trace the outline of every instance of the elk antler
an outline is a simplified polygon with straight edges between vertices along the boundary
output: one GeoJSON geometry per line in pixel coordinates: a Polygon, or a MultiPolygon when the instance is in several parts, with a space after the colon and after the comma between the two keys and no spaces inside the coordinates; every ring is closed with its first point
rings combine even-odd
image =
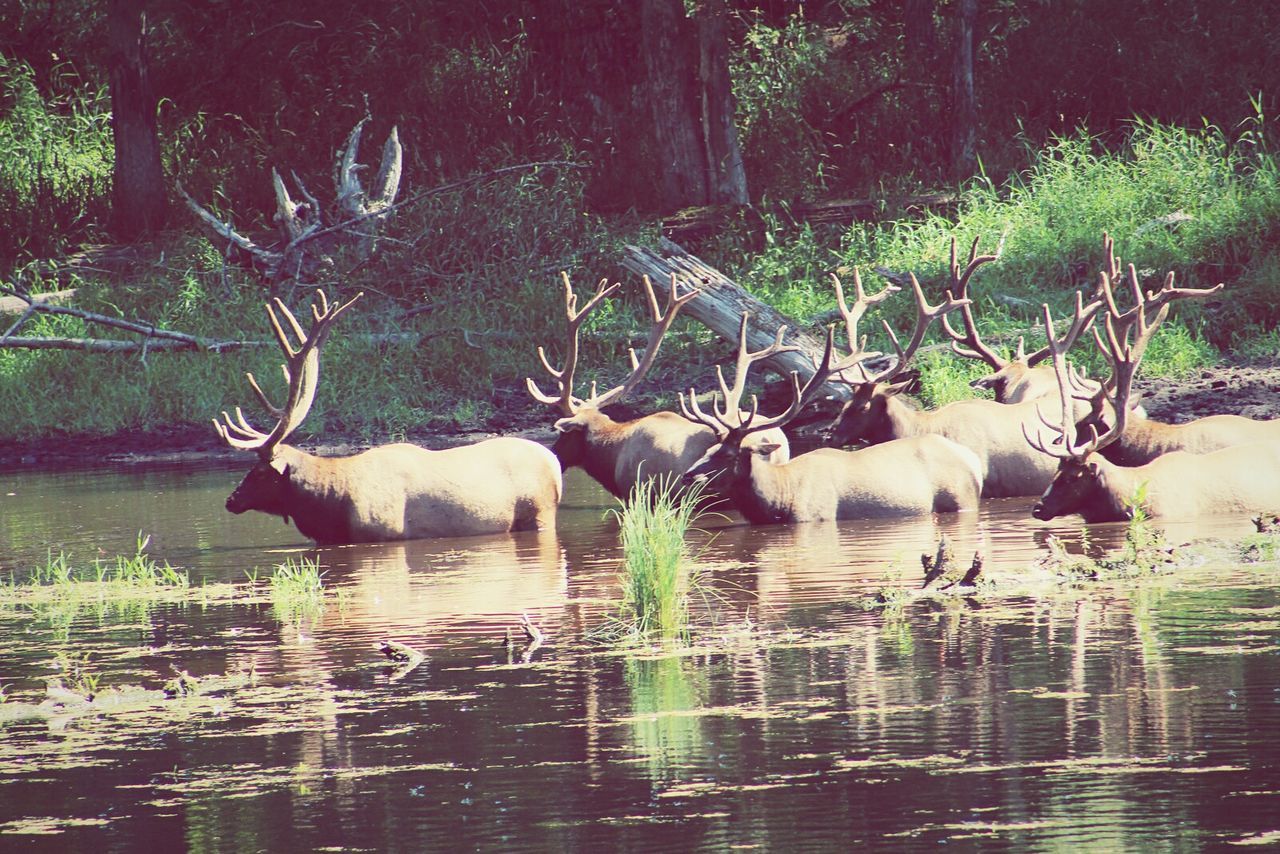
{"type": "Polygon", "coordinates": [[[840,279],[832,272],[831,277],[836,293],[838,309],[845,323],[849,352],[840,359],[850,367],[855,363],[880,355],[881,354],[865,351],[866,337],[859,335],[858,324],[868,308],[881,302],[902,289],[896,285],[890,284],[874,295],[868,296],[863,287],[859,271],[855,266],[854,273],[855,299],[852,308],[847,304],[840,279]]]}
{"type": "Polygon", "coordinates": [[[961,357],[984,361],[997,371],[1008,365],[1008,361],[998,355],[980,339],[967,291],[972,275],[982,265],[997,260],[999,255],[978,255],[979,238],[974,239],[964,271],[959,268],[956,238],[951,239],[950,262],[949,266],[951,285],[947,292],[949,298],[953,292],[958,299],[965,300],[966,304],[961,310],[961,316],[966,330],[964,336],[957,333],[946,318],[942,318],[941,324],[944,331],[952,340],[952,350],[961,357]]]}
{"type": "Polygon", "coordinates": [[[268,434],[247,423],[240,407],[235,407],[235,420],[224,410],[221,421],[214,419],[215,428],[224,441],[235,448],[254,451],[267,460],[275,447],[292,433],[305,419],[314,400],[319,377],[319,352],[337,318],[363,296],[363,291],[341,305],[331,306],[324,292],[319,290],[312,306],[313,323],[309,333],[305,332],[287,306],[278,298],[265,306],[278,344],[287,358],[282,367],[288,389],[284,405],[279,407],[271,403],[251,373],[245,374],[258,400],[278,421],[268,434]],[[283,315],[299,344],[295,348],[275,309],[283,315]]]}
{"type": "Polygon", "coordinates": [[[557,383],[559,388],[559,396],[545,394],[531,378],[526,378],[527,389],[532,396],[541,403],[557,407],[565,416],[573,416],[583,402],[573,396],[573,379],[578,357],[579,329],[588,314],[605,298],[621,287],[620,283],[608,284],[607,278],[601,279],[594,294],[581,310],[577,310],[577,299],[567,272],[562,271],[561,276],[564,288],[568,332],[564,368],[557,370],[551,365],[544,347],[539,346],[537,352],[542,365],[557,383]]]}
{"type": "Polygon", "coordinates": [[[562,273],[569,333],[564,369],[557,370],[550,363],[542,346],[538,348],[539,357],[544,367],[557,382],[561,393],[557,396],[549,395],[541,391],[531,378],[526,378],[527,388],[533,397],[543,403],[557,407],[567,416],[571,416],[584,406],[599,408],[621,401],[641,382],[656,358],[662,339],[682,306],[701,293],[696,288],[678,296],[677,279],[673,272],[666,307],[660,308],[650,280],[647,276],[642,277],[651,319],[651,326],[643,357],[638,357],[634,349],[630,349],[631,373],[623,383],[599,395],[593,386],[591,396],[584,400],[573,397],[573,376],[577,362],[579,329],[586,315],[621,284],[607,285],[607,279],[602,279],[594,295],[580,311],[576,310],[576,300],[567,273],[562,273]]]}
{"type": "Polygon", "coordinates": [[[864,370],[864,383],[872,383],[890,382],[903,374],[922,342],[927,331],[933,320],[939,318],[956,309],[965,309],[972,301],[967,298],[954,298],[948,289],[944,302],[934,306],[929,305],[919,283],[914,274],[909,275],[917,306],[917,316],[911,339],[905,349],[900,345],[898,337],[886,321],[881,320],[897,354],[897,358],[894,364],[874,376],[868,376],[864,370]]]}
{"type": "Polygon", "coordinates": [[[787,330],[785,326],[779,328],[772,343],[758,351],[750,352],[747,341],[747,328],[750,314],[744,311],[741,318],[738,348],[734,371],[734,380],[732,389],[727,385],[722,367],[717,365],[716,369],[720,390],[710,415],[703,412],[691,388],[687,404],[684,395],[680,395],[681,409],[686,418],[706,425],[722,437],[730,430],[743,424],[741,401],[746,385],[747,375],[752,365],[781,352],[797,352],[801,348],[781,343],[787,330]]]}
{"type": "MultiPolygon", "coordinates": [[[[790,372],[792,402],[785,411],[772,417],[758,418],[758,401],[753,395],[751,409],[745,419],[740,416],[733,422],[722,416],[717,393],[716,418],[709,417],[697,406],[694,388],[689,389],[687,402],[684,395],[680,396],[682,410],[686,417],[704,424],[715,430],[720,441],[728,441],[731,434],[735,433],[739,436],[784,426],[797,416],[820,389],[835,375],[854,364],[843,359],[837,364],[832,363],[834,347],[834,326],[828,326],[823,355],[816,365],[813,375],[802,385],[797,372],[790,372]]],[[[783,330],[779,330],[778,337],[771,349],[780,343],[783,330]]]]}

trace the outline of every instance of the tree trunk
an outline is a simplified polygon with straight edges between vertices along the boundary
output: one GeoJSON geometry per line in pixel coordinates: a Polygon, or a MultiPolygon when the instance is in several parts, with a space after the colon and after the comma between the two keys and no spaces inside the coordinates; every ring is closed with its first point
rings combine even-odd
{"type": "Polygon", "coordinates": [[[723,0],[714,0],[695,23],[685,15],[683,0],[643,0],[640,18],[650,110],[656,150],[660,203],[665,211],[700,204],[747,202],[747,187],[734,119],[734,107],[728,71],[728,39],[723,0]]]}
{"type": "Polygon", "coordinates": [[[145,44],[146,19],[143,0],[110,0],[108,10],[109,58],[109,76],[115,149],[111,231],[117,239],[129,241],[164,225],[166,201],[156,120],[157,102],[148,77],[145,44]]]}
{"type": "Polygon", "coordinates": [[[959,182],[971,176],[976,168],[976,105],[974,79],[975,22],[977,15],[977,0],[958,0],[956,7],[956,38],[953,65],[953,90],[951,163],[953,180],[959,182]]]}
{"type": "Polygon", "coordinates": [[[725,0],[703,0],[698,18],[702,130],[706,149],[709,195],[708,202],[714,204],[736,203],[749,204],[745,170],[735,122],[736,105],[733,97],[728,58],[729,51],[728,20],[725,0]]]}
{"type": "MultiPolygon", "coordinates": [[[[779,328],[785,326],[788,330],[783,342],[801,348],[799,352],[780,353],[765,361],[767,366],[784,375],[795,370],[804,380],[813,375],[815,359],[821,358],[826,343],[805,330],[802,324],[757,299],[722,273],[689,253],[672,241],[661,239],[659,249],[627,245],[622,263],[627,270],[647,276],[656,284],[669,282],[672,274],[676,274],[679,282],[698,287],[703,293],[684,307],[683,313],[697,320],[730,342],[736,342],[743,311],[748,314],[747,338],[750,349],[761,349],[772,343],[779,328]]],[[[827,388],[832,395],[848,399],[848,388],[841,383],[828,383],[827,388]]]]}

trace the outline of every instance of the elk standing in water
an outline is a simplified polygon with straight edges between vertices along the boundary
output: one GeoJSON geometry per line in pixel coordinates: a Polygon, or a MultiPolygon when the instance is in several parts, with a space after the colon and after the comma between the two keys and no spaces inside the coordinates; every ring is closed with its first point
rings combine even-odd
{"type": "MultiPolygon", "coordinates": [[[[819,448],[782,464],[769,461],[770,442],[747,443],[749,438],[763,431],[779,429],[796,416],[829,378],[854,367],[870,356],[851,341],[851,353],[832,366],[834,334],[830,329],[824,354],[812,377],[801,387],[797,374],[791,374],[793,398],[787,410],[772,418],[758,418],[755,400],[747,418],[729,420],[722,415],[733,408],[716,409],[709,415],[700,409],[691,389],[685,413],[716,431],[719,440],[684,476],[685,482],[705,482],[754,524],[799,522],[916,515],[976,509],[982,488],[979,458],[968,449],[938,435],[898,440],[851,452],[830,448],[819,448]]],[[[951,301],[939,307],[928,307],[914,282],[920,304],[916,331],[906,351],[899,350],[899,364],[904,365],[919,345],[930,319],[957,306],[951,301]]],[[[840,300],[852,338],[856,340],[856,317],[852,319],[840,300]]],[[[859,281],[859,299],[854,308],[857,316],[866,308],[859,281]]]]}
{"type": "MultiPolygon", "coordinates": [[[[1007,405],[979,399],[956,402],[933,411],[920,411],[905,403],[899,396],[910,383],[899,382],[920,341],[916,339],[905,355],[876,376],[864,376],[863,381],[849,383],[854,393],[830,426],[827,444],[837,448],[858,442],[873,444],[936,433],[972,450],[982,462],[983,497],[1029,496],[1041,494],[1053,476],[1056,464],[1028,446],[1023,437],[1023,426],[1039,423],[1035,402],[1007,405]]],[[[953,281],[966,281],[984,258],[972,258],[966,271],[953,270],[953,281]]],[[[924,306],[924,296],[914,275],[911,279],[918,305],[924,306]]],[[[966,308],[969,300],[949,297],[948,308],[966,308]]],[[[918,322],[916,338],[922,338],[925,330],[918,322]]]]}
{"type": "MultiPolygon", "coordinates": [[[[1059,424],[1044,423],[1060,436],[1052,443],[1027,434],[1026,440],[1046,456],[1061,461],[1052,482],[1032,511],[1034,517],[1043,521],[1078,512],[1086,522],[1125,521],[1133,517],[1136,502],[1148,517],[1188,517],[1211,514],[1256,512],[1280,506],[1280,441],[1253,442],[1199,455],[1182,451],[1168,453],[1138,467],[1114,465],[1099,452],[1123,436],[1129,417],[1129,400],[1134,376],[1150,338],[1169,310],[1167,302],[1156,309],[1152,323],[1146,322],[1146,309],[1157,304],[1138,293],[1139,304],[1122,315],[1112,305],[1106,320],[1106,347],[1113,377],[1103,386],[1115,420],[1110,428],[1099,434],[1090,426],[1088,440],[1070,439],[1073,424],[1072,389],[1062,350],[1054,349],[1053,362],[1059,385],[1062,410],[1059,424]]],[[[1047,305],[1044,310],[1047,333],[1052,337],[1052,321],[1047,305]]]]}
{"type": "MultiPolygon", "coordinates": [[[[1175,450],[1203,454],[1236,445],[1265,441],[1280,440],[1280,420],[1261,421],[1234,414],[1215,415],[1180,424],[1168,424],[1144,418],[1134,418],[1132,410],[1127,416],[1120,434],[1097,449],[1104,458],[1120,466],[1141,466],[1175,450]]],[[[1173,272],[1168,273],[1161,290],[1144,295],[1131,265],[1129,272],[1129,284],[1137,306],[1142,306],[1147,316],[1155,314],[1157,319],[1150,325],[1153,329],[1164,316],[1160,309],[1175,299],[1202,298],[1218,293],[1223,284],[1207,289],[1175,288],[1173,272]]],[[[1101,391],[1092,395],[1090,412],[1075,424],[1076,443],[1085,443],[1091,436],[1109,432],[1108,423],[1114,420],[1114,413],[1105,393],[1101,391]]],[[[1135,307],[1121,315],[1116,309],[1114,323],[1124,326],[1133,322],[1135,307]]],[[[1098,346],[1109,362],[1114,360],[1111,350],[1099,337],[1098,346]]]]}
{"type": "MultiPolygon", "coordinates": [[[[578,465],[616,497],[626,499],[640,478],[676,479],[715,442],[715,433],[673,412],[657,412],[626,422],[618,422],[603,412],[602,408],[622,401],[641,382],[656,357],[661,341],[681,307],[700,293],[696,289],[679,296],[674,274],[665,309],[660,309],[649,278],[643,279],[652,324],[642,359],[631,352],[632,372],[622,384],[583,400],[574,396],[573,387],[579,344],[579,330],[587,315],[620,285],[601,280],[592,298],[579,311],[568,275],[562,274],[568,323],[567,349],[563,369],[552,368],[543,347],[538,350],[542,364],[558,385],[559,395],[544,394],[532,379],[527,379],[528,392],[538,401],[557,408],[565,416],[554,422],[558,436],[552,450],[565,470],[578,465]]],[[[778,459],[787,459],[786,439],[779,434],[778,459]]]]}
{"type": "Polygon", "coordinates": [[[323,292],[317,292],[311,331],[306,332],[279,299],[266,307],[274,334],[286,358],[287,399],[282,407],[272,405],[250,373],[249,382],[259,401],[278,421],[267,434],[251,426],[237,406],[234,419],[225,412],[213,425],[231,447],[254,451],[260,458],[226,501],[227,510],[237,514],[254,510],[292,519],[301,533],[321,544],[368,542],[426,537],[464,536],[536,528],[553,528],[561,491],[561,474],[554,456],[540,445],[520,438],[497,438],[466,446],[434,451],[403,443],[380,446],[351,457],[321,458],[283,443],[307,416],[318,386],[320,350],[334,321],[361,296],[331,308],[323,292]],[[275,311],[283,315],[300,344],[295,348],[275,311]]]}

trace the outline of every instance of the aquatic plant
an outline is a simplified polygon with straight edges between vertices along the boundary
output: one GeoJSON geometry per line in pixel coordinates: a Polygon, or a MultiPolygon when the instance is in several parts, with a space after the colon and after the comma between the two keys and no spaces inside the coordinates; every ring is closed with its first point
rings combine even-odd
{"type": "Polygon", "coordinates": [[[318,560],[304,556],[296,559],[291,557],[274,567],[270,581],[273,609],[281,622],[291,622],[305,616],[313,617],[323,609],[325,592],[322,573],[318,560]]]}
{"type": "Polygon", "coordinates": [[[697,584],[698,574],[687,548],[686,535],[698,513],[697,505],[702,493],[699,488],[679,489],[674,481],[652,479],[637,483],[623,509],[613,511],[619,521],[624,563],[620,578],[623,589],[621,621],[634,635],[669,640],[687,634],[689,593],[697,584]]]}

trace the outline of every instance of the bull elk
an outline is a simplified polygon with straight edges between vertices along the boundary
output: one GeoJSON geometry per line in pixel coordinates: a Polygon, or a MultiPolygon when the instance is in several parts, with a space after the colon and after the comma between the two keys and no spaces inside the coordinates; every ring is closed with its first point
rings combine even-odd
{"type": "MultiPolygon", "coordinates": [[[[1028,433],[1025,439],[1047,457],[1059,460],[1057,472],[1031,514],[1042,521],[1073,513],[1081,515],[1086,522],[1126,521],[1133,517],[1136,505],[1149,517],[1190,517],[1209,514],[1255,512],[1280,506],[1280,442],[1270,441],[1238,445],[1199,455],[1183,451],[1170,452],[1140,466],[1124,467],[1111,462],[1099,452],[1122,437],[1130,416],[1128,404],[1133,378],[1152,334],[1169,310],[1167,303],[1158,308],[1150,324],[1145,317],[1150,303],[1142,300],[1123,316],[1112,307],[1104,324],[1113,377],[1103,386],[1115,422],[1101,434],[1090,427],[1085,442],[1069,437],[1074,423],[1071,386],[1063,352],[1056,349],[1052,355],[1062,408],[1059,424],[1042,419],[1059,437],[1050,443],[1028,433]]],[[[1047,305],[1044,310],[1047,333],[1052,336],[1052,321],[1047,305]]]]}
{"type": "MultiPolygon", "coordinates": [[[[942,329],[952,340],[952,351],[965,358],[983,361],[993,369],[993,373],[971,381],[970,387],[992,391],[997,402],[1005,404],[1016,404],[1031,400],[1037,400],[1057,392],[1056,379],[1051,365],[1041,363],[1051,355],[1048,345],[1029,354],[1025,352],[1023,339],[1019,337],[1018,348],[1012,360],[1003,358],[982,340],[972,314],[972,304],[961,307],[960,314],[965,330],[964,334],[958,333],[945,316],[941,320],[942,329]]],[[[956,241],[952,238],[950,264],[951,292],[958,298],[968,298],[968,287],[973,274],[979,267],[997,259],[996,255],[978,255],[978,238],[973,241],[965,271],[959,269],[956,241]]],[[[1060,343],[1067,351],[1079,336],[1090,327],[1103,302],[1096,293],[1086,304],[1077,290],[1075,316],[1060,343]]],[[[1104,234],[1104,243],[1113,271],[1116,266],[1110,238],[1104,234]]],[[[1097,389],[1097,383],[1090,383],[1090,388],[1097,389]]]]}
{"type": "MultiPolygon", "coordinates": [[[[1280,420],[1261,421],[1234,414],[1215,415],[1180,424],[1168,424],[1144,418],[1134,418],[1131,410],[1119,435],[1098,449],[1099,454],[1119,466],[1141,466],[1169,452],[1180,451],[1202,454],[1236,445],[1262,441],[1280,440],[1280,420]]],[[[1219,292],[1223,284],[1207,289],[1178,288],[1174,286],[1174,273],[1168,273],[1162,289],[1145,295],[1137,280],[1136,271],[1130,265],[1128,281],[1136,306],[1121,314],[1114,306],[1110,280],[1103,277],[1115,323],[1124,326],[1132,322],[1138,305],[1142,307],[1147,316],[1156,315],[1150,326],[1154,329],[1165,316],[1162,307],[1176,299],[1203,298],[1219,292]]],[[[1076,443],[1086,443],[1091,436],[1108,432],[1108,423],[1115,418],[1107,396],[1101,390],[1090,397],[1090,412],[1075,423],[1076,443]]],[[[1098,337],[1098,346],[1109,363],[1114,359],[1110,347],[1098,337]]]]}
{"type": "MultiPolygon", "coordinates": [[[[700,293],[696,289],[678,296],[676,279],[673,274],[665,308],[660,308],[649,278],[642,278],[652,323],[642,359],[631,350],[632,373],[620,384],[608,390],[583,399],[574,396],[574,375],[578,360],[580,328],[588,314],[621,285],[602,279],[592,297],[580,310],[568,276],[562,272],[568,330],[563,368],[553,368],[543,347],[538,348],[539,359],[558,386],[559,394],[545,394],[531,378],[526,380],[529,393],[540,402],[556,408],[564,415],[553,425],[558,435],[551,449],[565,470],[578,465],[616,497],[626,499],[640,478],[676,479],[715,442],[715,434],[704,426],[689,421],[675,412],[661,411],[622,423],[601,411],[607,406],[624,400],[641,381],[655,360],[662,339],[682,306],[700,293]]],[[[787,449],[785,437],[781,437],[775,459],[787,459],[787,449]]]]}
{"type": "Polygon", "coordinates": [[[1023,436],[1022,425],[1039,423],[1034,401],[1011,405],[978,399],[955,402],[934,411],[919,411],[900,399],[909,382],[898,382],[919,345],[931,320],[957,308],[967,308],[969,299],[950,296],[940,307],[928,307],[918,282],[911,276],[918,308],[915,332],[906,352],[900,350],[897,362],[875,376],[865,376],[861,382],[849,382],[853,395],[830,426],[827,444],[838,447],[859,442],[874,444],[931,434],[941,435],[973,451],[981,462],[983,497],[1039,495],[1051,481],[1055,463],[1028,446],[1023,436]]]}
{"type": "Polygon", "coordinates": [[[976,509],[981,493],[980,461],[971,451],[941,436],[925,436],[899,440],[851,452],[832,448],[819,448],[783,463],[772,463],[767,456],[774,447],[768,442],[747,443],[750,438],[770,430],[779,430],[796,416],[829,378],[855,365],[868,355],[856,351],[832,366],[833,331],[829,329],[825,351],[815,372],[802,388],[797,374],[791,373],[792,403],[778,416],[760,418],[755,400],[745,419],[723,419],[724,409],[717,407],[711,415],[701,410],[691,388],[685,413],[716,431],[721,440],[684,474],[685,483],[701,482],[726,499],[752,524],[811,522],[844,519],[908,516],[976,509]]]}
{"type": "Polygon", "coordinates": [[[323,292],[317,292],[311,329],[306,332],[281,300],[266,306],[272,330],[285,358],[284,372],[288,385],[284,406],[274,406],[250,373],[248,382],[260,403],[278,420],[265,434],[248,423],[238,406],[233,419],[227,412],[213,422],[220,436],[233,448],[255,451],[259,459],[226,501],[227,510],[236,514],[254,510],[291,519],[302,534],[322,544],[460,536],[553,527],[562,487],[559,465],[549,450],[531,441],[507,436],[435,452],[404,442],[376,447],[353,456],[322,458],[283,443],[303,421],[313,403],[319,376],[319,352],[334,322],[361,296],[332,307],[323,292]],[[295,346],[279,317],[283,317],[299,343],[295,346]]]}

